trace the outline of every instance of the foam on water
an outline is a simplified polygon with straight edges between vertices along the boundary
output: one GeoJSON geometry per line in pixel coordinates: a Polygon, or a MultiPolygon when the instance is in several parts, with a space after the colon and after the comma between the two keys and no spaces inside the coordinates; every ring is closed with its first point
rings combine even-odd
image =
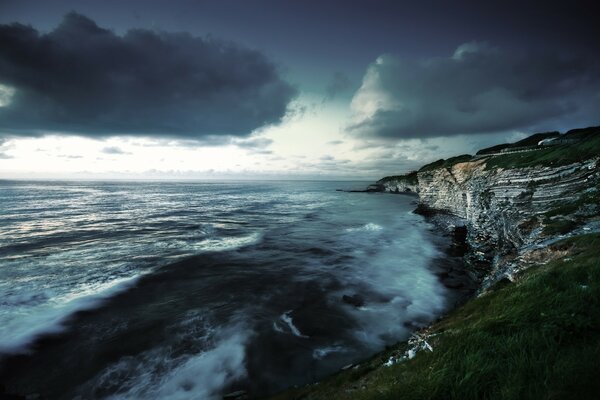
{"type": "Polygon", "coordinates": [[[103,285],[95,285],[95,291],[88,288],[81,292],[74,292],[59,298],[53,296],[51,305],[47,301],[50,296],[44,298],[44,305],[37,307],[29,313],[9,320],[0,327],[0,354],[14,354],[26,352],[30,344],[39,336],[58,333],[64,330],[64,326],[69,316],[76,312],[95,308],[99,306],[107,299],[131,287],[142,274],[138,276],[127,278],[116,279],[103,285]]]}
{"type": "Polygon", "coordinates": [[[293,320],[291,316],[292,311],[294,310],[290,310],[283,313],[280,317],[280,318],[283,322],[287,324],[288,327],[292,333],[294,335],[301,338],[310,338],[307,336],[302,334],[298,328],[294,325],[293,320]]]}
{"type": "Polygon", "coordinates": [[[130,360],[124,360],[106,372],[108,378],[112,374],[132,374],[128,390],[106,397],[110,399],[147,399],[184,400],[193,398],[210,400],[221,398],[222,387],[247,375],[244,366],[245,342],[247,338],[241,334],[233,334],[224,338],[212,348],[196,355],[173,360],[158,351],[148,355],[146,362],[136,365],[132,372],[130,360]]]}
{"type": "Polygon", "coordinates": [[[320,360],[330,355],[330,354],[337,353],[345,352],[346,350],[343,346],[339,345],[334,345],[330,346],[327,346],[318,348],[313,350],[313,358],[319,360],[320,360]]]}
{"type": "Polygon", "coordinates": [[[180,330],[184,331],[187,338],[182,338],[193,342],[202,350],[192,353],[180,354],[170,345],[161,346],[136,356],[126,356],[106,368],[98,377],[83,388],[80,396],[87,397],[114,399],[164,399],[168,400],[191,399],[219,399],[224,387],[245,377],[247,372],[245,368],[245,345],[252,333],[242,325],[236,324],[226,327],[214,327],[202,317],[192,315],[180,323],[180,330]]]}
{"type": "Polygon", "coordinates": [[[425,238],[423,229],[405,229],[408,223],[420,224],[419,217],[413,214],[396,216],[388,221],[388,229],[375,229],[347,230],[346,235],[341,238],[349,247],[354,249],[355,259],[347,265],[349,270],[342,277],[344,284],[343,290],[334,293],[334,297],[340,297],[354,289],[357,293],[365,292],[374,294],[382,300],[368,300],[364,307],[348,307],[348,312],[352,314],[359,325],[354,334],[358,340],[375,349],[391,344],[404,337],[410,332],[410,328],[405,326],[406,322],[424,323],[434,318],[446,307],[446,290],[429,270],[427,266],[432,259],[440,254],[431,242],[425,238]],[[369,252],[368,249],[377,249],[369,252]]]}
{"type": "MultiPolygon", "coordinates": [[[[21,379],[21,387],[29,391],[31,369],[39,368],[42,376],[56,383],[58,395],[64,387],[83,398],[216,399],[228,388],[267,384],[274,388],[313,381],[318,375],[332,372],[408,336],[411,324],[427,323],[445,309],[446,292],[428,266],[438,253],[428,237],[429,227],[420,216],[409,213],[410,199],[400,196],[375,196],[334,192],[328,183],[276,183],[194,184],[132,184],[80,183],[16,184],[0,194],[0,354],[22,351],[39,336],[72,328],[77,347],[101,352],[95,360],[111,360],[89,367],[94,371],[74,383],[67,372],[48,369],[57,350],[50,347],[38,364],[34,354],[20,377],[6,369],[9,383],[21,379]],[[112,342],[123,338],[133,343],[116,346],[122,353],[114,353],[112,342]],[[97,307],[95,313],[73,316],[78,311],[97,307]],[[142,340],[137,340],[139,326],[144,327],[142,340]],[[105,301],[125,290],[121,297],[105,301]]],[[[67,368],[77,368],[77,357],[87,358],[87,354],[70,354],[67,368]]]]}
{"type": "Polygon", "coordinates": [[[239,225],[237,220],[211,217],[211,213],[219,212],[219,208],[207,208],[205,215],[198,212],[198,207],[208,200],[211,191],[200,191],[191,200],[187,195],[188,186],[90,183],[17,183],[0,188],[0,306],[0,355],[25,351],[28,344],[42,334],[61,332],[66,319],[75,312],[96,307],[105,299],[129,287],[137,278],[177,259],[205,252],[221,252],[246,247],[260,242],[262,235],[258,229],[230,234],[231,228],[239,225]]]}
{"type": "Polygon", "coordinates": [[[370,232],[379,231],[383,229],[383,227],[382,226],[375,223],[368,223],[364,225],[359,227],[356,227],[348,228],[344,231],[349,232],[370,232]]]}
{"type": "Polygon", "coordinates": [[[197,244],[194,249],[198,251],[210,252],[229,251],[241,248],[259,243],[262,236],[260,232],[255,232],[248,235],[240,237],[228,237],[216,239],[207,239],[197,244]]]}

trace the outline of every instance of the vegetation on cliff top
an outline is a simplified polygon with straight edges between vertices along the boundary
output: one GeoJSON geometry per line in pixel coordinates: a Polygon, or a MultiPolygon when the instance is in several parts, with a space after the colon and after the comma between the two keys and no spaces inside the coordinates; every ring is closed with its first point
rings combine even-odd
{"type": "Polygon", "coordinates": [[[533,151],[500,155],[490,157],[486,162],[486,169],[501,168],[518,168],[540,166],[560,166],[583,161],[591,158],[600,156],[600,127],[573,130],[565,134],[565,138],[579,140],[575,143],[558,145],[544,147],[533,151]]]}
{"type": "Polygon", "coordinates": [[[404,175],[402,175],[388,176],[383,178],[376,182],[381,184],[392,181],[404,181],[408,184],[416,185],[418,184],[417,171],[413,171],[409,173],[404,175]]]}
{"type": "Polygon", "coordinates": [[[509,149],[507,150],[513,149],[531,146],[537,146],[540,141],[546,139],[559,137],[560,133],[556,131],[552,131],[554,132],[537,133],[530,136],[514,143],[506,143],[497,145],[479,150],[475,155],[483,155],[495,153],[499,152],[502,150],[509,149]]]}
{"type": "Polygon", "coordinates": [[[418,170],[418,172],[424,172],[442,168],[450,168],[454,165],[459,163],[464,162],[470,161],[473,157],[468,154],[464,154],[446,159],[441,159],[431,163],[425,165],[418,170]]]}
{"type": "Polygon", "coordinates": [[[547,263],[534,264],[511,285],[497,286],[492,292],[470,301],[441,320],[428,329],[428,341],[433,347],[433,352],[421,351],[413,358],[388,367],[383,366],[390,356],[402,354],[407,348],[407,343],[400,344],[356,367],[339,373],[317,384],[289,390],[274,399],[463,399],[596,399],[600,390],[600,381],[597,376],[600,357],[600,234],[590,234],[561,241],[543,250],[547,263]]]}
{"type": "Polygon", "coordinates": [[[583,161],[591,158],[600,156],[600,127],[590,127],[572,130],[562,135],[558,132],[537,133],[514,143],[501,144],[480,150],[476,153],[476,157],[466,154],[446,159],[441,159],[422,166],[418,171],[403,175],[390,176],[380,179],[377,183],[383,183],[394,180],[405,180],[412,184],[418,184],[417,173],[426,172],[444,168],[450,168],[456,164],[477,159],[486,159],[486,169],[503,168],[518,168],[540,166],[559,166],[583,161]],[[538,146],[539,141],[550,138],[562,138],[576,141],[571,143],[548,146],[538,146]],[[490,155],[505,150],[523,150],[524,148],[531,151],[490,155]]]}

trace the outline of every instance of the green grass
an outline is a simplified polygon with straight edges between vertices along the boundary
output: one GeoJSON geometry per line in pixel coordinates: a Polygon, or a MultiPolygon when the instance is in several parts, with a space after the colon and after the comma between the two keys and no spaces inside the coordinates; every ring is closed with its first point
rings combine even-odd
{"type": "Polygon", "coordinates": [[[536,146],[541,140],[560,136],[560,133],[556,131],[552,131],[554,132],[537,133],[530,136],[514,143],[506,143],[497,145],[479,150],[476,154],[478,155],[482,155],[499,152],[504,149],[516,148],[523,147],[532,146],[536,146]]]}
{"type": "Polygon", "coordinates": [[[551,209],[543,214],[544,222],[544,226],[543,233],[547,235],[564,234],[581,225],[591,218],[598,218],[600,211],[600,186],[595,186],[588,191],[582,194],[577,200],[564,203],[557,207],[551,209]]]}
{"type": "Polygon", "coordinates": [[[275,399],[501,399],[596,399],[600,397],[600,267],[600,234],[591,234],[565,240],[552,246],[556,250],[569,250],[568,256],[527,270],[516,283],[502,286],[488,294],[470,301],[434,325],[430,331],[438,335],[430,339],[434,352],[420,352],[414,359],[389,367],[381,366],[390,354],[402,352],[407,344],[401,344],[361,364],[358,369],[341,372],[317,384],[290,390],[278,395],[275,399]]]}
{"type": "Polygon", "coordinates": [[[502,155],[490,157],[486,163],[486,169],[503,168],[516,168],[540,166],[560,166],[583,161],[591,158],[600,156],[600,127],[595,132],[584,138],[580,142],[573,144],[550,146],[535,151],[502,155]]]}
{"type": "Polygon", "coordinates": [[[392,176],[385,177],[376,182],[384,184],[383,183],[391,181],[397,181],[404,180],[409,184],[417,185],[418,183],[417,171],[413,171],[404,175],[400,175],[392,176]]]}
{"type": "Polygon", "coordinates": [[[427,164],[420,168],[418,172],[422,172],[429,171],[442,168],[450,168],[454,165],[458,163],[469,161],[474,157],[468,154],[464,154],[446,159],[441,159],[431,163],[427,164]]]}
{"type": "Polygon", "coordinates": [[[562,218],[558,219],[552,220],[547,220],[544,225],[543,233],[550,236],[560,234],[565,234],[573,230],[581,225],[582,221],[575,219],[562,218]]]}

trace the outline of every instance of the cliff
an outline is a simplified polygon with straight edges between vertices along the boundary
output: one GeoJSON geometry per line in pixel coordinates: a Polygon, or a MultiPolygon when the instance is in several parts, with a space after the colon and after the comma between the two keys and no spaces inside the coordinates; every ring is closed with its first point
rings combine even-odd
{"type": "Polygon", "coordinates": [[[358,364],[345,367],[338,373],[320,382],[288,390],[274,397],[280,400],[297,399],[330,400],[354,398],[367,399],[461,399],[504,398],[508,399],[597,398],[600,388],[596,373],[600,354],[600,179],[600,128],[589,128],[560,135],[555,132],[537,134],[516,143],[491,147],[473,156],[465,155],[431,163],[410,174],[383,178],[375,185],[383,191],[398,193],[419,193],[418,211],[430,216],[433,223],[457,226],[460,218],[467,228],[467,241],[471,248],[465,254],[465,271],[480,283],[479,294],[440,319],[416,332],[408,339],[358,364]]]}
{"type": "Polygon", "coordinates": [[[374,356],[319,382],[290,389],[276,396],[275,400],[418,399],[428,400],[467,399],[597,399],[600,388],[597,372],[600,349],[600,233],[575,236],[555,243],[540,251],[549,252],[553,258],[531,263],[532,267],[522,272],[513,284],[496,285],[481,296],[474,298],[434,323],[414,333],[408,341],[397,344],[374,356]]]}
{"type": "Polygon", "coordinates": [[[468,241],[472,249],[466,257],[470,273],[482,282],[482,289],[505,277],[511,279],[517,263],[512,261],[526,250],[550,242],[559,235],[595,230],[600,214],[600,128],[589,128],[585,130],[572,130],[564,136],[574,143],[542,148],[535,145],[525,148],[518,146],[516,151],[481,155],[474,157],[465,155],[446,160],[439,160],[405,176],[388,177],[378,181],[390,192],[414,192],[419,194],[420,210],[447,212],[464,219],[468,229],[468,241]]]}
{"type": "Polygon", "coordinates": [[[410,173],[405,175],[403,175],[386,177],[379,180],[376,184],[380,186],[384,192],[398,193],[418,193],[419,189],[419,184],[417,175],[417,171],[414,171],[410,173]]]}

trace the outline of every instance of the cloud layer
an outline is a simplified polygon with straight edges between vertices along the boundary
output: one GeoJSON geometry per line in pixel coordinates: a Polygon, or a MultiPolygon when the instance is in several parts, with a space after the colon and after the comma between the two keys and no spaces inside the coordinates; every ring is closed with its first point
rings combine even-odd
{"type": "Polygon", "coordinates": [[[390,56],[382,56],[368,68],[361,87],[352,99],[353,121],[348,128],[349,132],[366,137],[399,138],[416,138],[499,132],[515,129],[529,130],[558,125],[575,126],[600,123],[597,112],[600,108],[600,71],[598,60],[593,57],[564,56],[546,53],[511,53],[480,43],[462,44],[450,57],[421,60],[405,60],[390,56]]]}
{"type": "Polygon", "coordinates": [[[262,53],[244,48],[232,43],[195,37],[185,33],[169,33],[138,29],[128,31],[123,37],[97,26],[91,19],[71,12],[56,29],[45,35],[23,24],[0,25],[0,99],[0,131],[2,135],[21,136],[36,136],[48,132],[70,133],[87,136],[129,135],[201,139],[211,136],[247,136],[254,130],[263,126],[280,122],[297,91],[281,78],[277,69],[262,53]]]}

